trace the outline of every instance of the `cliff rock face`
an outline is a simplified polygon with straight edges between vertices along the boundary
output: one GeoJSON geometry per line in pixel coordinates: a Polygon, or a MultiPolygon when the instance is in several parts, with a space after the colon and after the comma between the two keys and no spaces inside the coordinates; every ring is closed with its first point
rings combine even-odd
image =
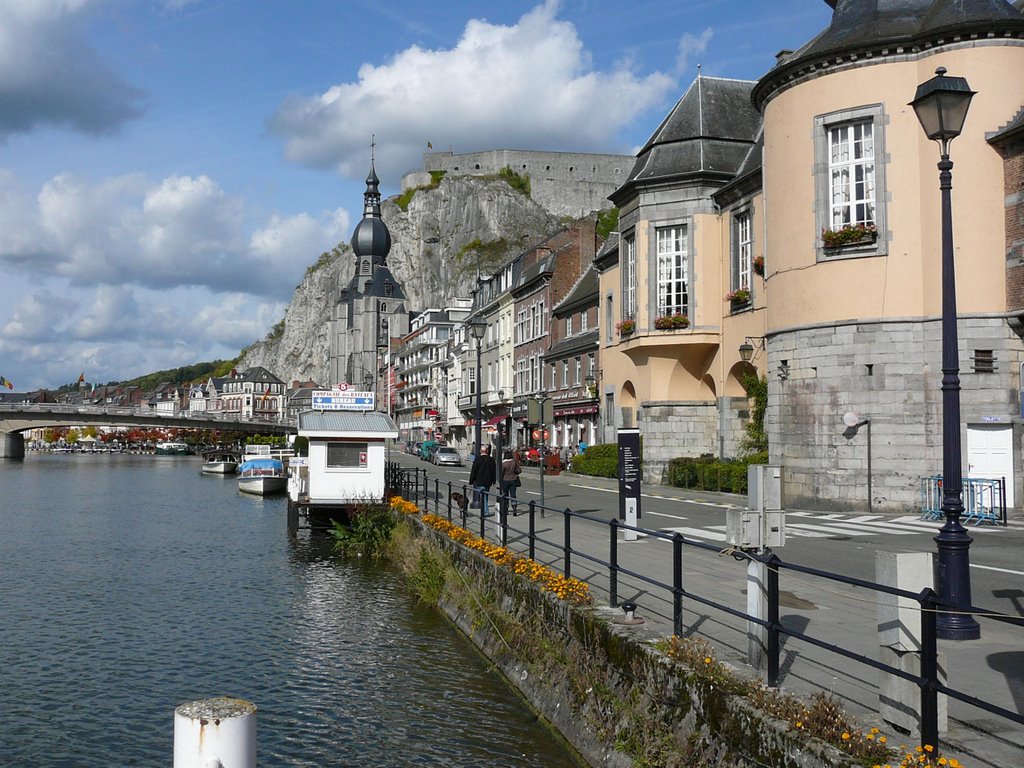
{"type": "MultiPolygon", "coordinates": [[[[382,216],[393,238],[388,265],[406,293],[410,307],[418,310],[432,307],[443,308],[452,298],[470,296],[475,286],[478,266],[484,274],[559,228],[559,219],[502,179],[474,177],[445,177],[435,186],[427,185],[382,203],[382,216]],[[405,211],[395,200],[402,199],[405,211]]],[[[355,267],[350,246],[341,244],[310,267],[294,295],[283,320],[267,337],[244,351],[238,367],[263,366],[290,385],[293,380],[313,380],[327,386],[329,326],[338,285],[347,284],[355,267]]]]}

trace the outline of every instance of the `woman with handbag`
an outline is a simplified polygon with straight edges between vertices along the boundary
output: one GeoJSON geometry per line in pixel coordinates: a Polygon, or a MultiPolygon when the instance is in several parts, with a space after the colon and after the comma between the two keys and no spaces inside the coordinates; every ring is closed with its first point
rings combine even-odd
{"type": "Polygon", "coordinates": [[[510,506],[512,513],[516,515],[517,503],[517,489],[521,484],[519,477],[521,473],[521,465],[511,450],[505,450],[501,466],[499,490],[506,503],[510,506]]]}

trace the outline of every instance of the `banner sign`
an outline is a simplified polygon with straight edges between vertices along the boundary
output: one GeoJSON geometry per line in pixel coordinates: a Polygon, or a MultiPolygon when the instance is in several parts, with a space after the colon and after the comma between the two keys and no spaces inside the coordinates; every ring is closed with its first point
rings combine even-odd
{"type": "Polygon", "coordinates": [[[627,511],[635,514],[635,519],[639,519],[641,515],[641,454],[639,428],[619,428],[618,433],[619,486],[619,520],[627,520],[627,511]]]}
{"type": "Polygon", "coordinates": [[[321,390],[312,392],[312,409],[321,411],[334,410],[362,410],[369,411],[374,409],[374,393],[369,391],[337,390],[321,390]]]}

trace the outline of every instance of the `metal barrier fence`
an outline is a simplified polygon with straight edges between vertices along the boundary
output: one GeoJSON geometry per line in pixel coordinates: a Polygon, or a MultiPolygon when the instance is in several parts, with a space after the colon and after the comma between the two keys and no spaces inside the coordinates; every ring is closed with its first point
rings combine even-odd
{"type": "MultiPolygon", "coordinates": [[[[963,499],[964,511],[961,516],[961,523],[978,525],[984,523],[1007,525],[1005,478],[994,479],[964,477],[963,482],[963,499]]],[[[936,475],[920,479],[920,491],[922,519],[929,520],[938,520],[943,516],[942,505],[942,475],[936,475]]]]}
{"type": "MultiPolygon", "coordinates": [[[[787,635],[834,654],[912,682],[920,688],[921,744],[939,745],[939,720],[938,695],[943,695],[1024,726],[1024,716],[941,683],[939,672],[936,619],[938,613],[967,612],[1009,625],[1024,627],[1024,619],[970,605],[945,602],[929,587],[918,593],[784,561],[773,553],[735,552],[735,558],[756,560],[766,566],[767,619],[762,619],[684,588],[684,547],[721,554],[723,547],[689,539],[680,534],[630,526],[613,517],[609,520],[566,509],[554,509],[529,500],[523,513],[509,515],[509,499],[496,493],[485,493],[498,510],[497,531],[501,546],[508,546],[509,532],[525,536],[528,557],[535,560],[538,544],[561,553],[563,575],[572,577],[574,563],[585,562],[608,571],[610,607],[619,607],[618,590],[619,576],[628,576],[652,588],[666,592],[672,605],[673,633],[683,635],[683,606],[686,599],[765,628],[767,635],[767,685],[777,688],[780,680],[781,638],[787,635]],[[921,616],[920,674],[914,674],[780,623],[780,574],[788,571],[867,591],[917,601],[921,616]],[[649,538],[669,541],[672,548],[672,584],[666,583],[619,565],[619,531],[632,531],[649,538]],[[573,547],[571,534],[574,521],[607,527],[608,559],[573,547]],[[561,542],[538,536],[536,516],[548,512],[561,516],[562,530],[561,542]],[[525,530],[510,525],[509,518],[527,517],[525,530]]],[[[479,524],[480,538],[486,538],[486,527],[491,518],[485,518],[481,509],[470,510],[472,487],[428,478],[426,470],[388,465],[388,477],[396,483],[388,486],[425,510],[454,522],[457,518],[466,530],[471,517],[479,524]]]]}

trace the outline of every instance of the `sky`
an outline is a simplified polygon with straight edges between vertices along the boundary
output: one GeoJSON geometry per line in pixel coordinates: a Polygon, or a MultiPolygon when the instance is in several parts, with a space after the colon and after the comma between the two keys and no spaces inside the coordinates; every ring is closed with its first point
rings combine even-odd
{"type": "Polygon", "coordinates": [[[458,153],[501,148],[587,152],[636,153],[697,74],[755,80],[772,67],[778,50],[798,47],[827,26],[832,12],[823,0],[637,0],[627,3],[605,0],[432,2],[341,0],[0,0],[0,372],[19,392],[88,380],[100,384],[203,361],[233,358],[280,320],[307,267],[350,234],[359,219],[373,136],[383,194],[397,194],[403,173],[420,168],[426,147],[458,153]]]}

